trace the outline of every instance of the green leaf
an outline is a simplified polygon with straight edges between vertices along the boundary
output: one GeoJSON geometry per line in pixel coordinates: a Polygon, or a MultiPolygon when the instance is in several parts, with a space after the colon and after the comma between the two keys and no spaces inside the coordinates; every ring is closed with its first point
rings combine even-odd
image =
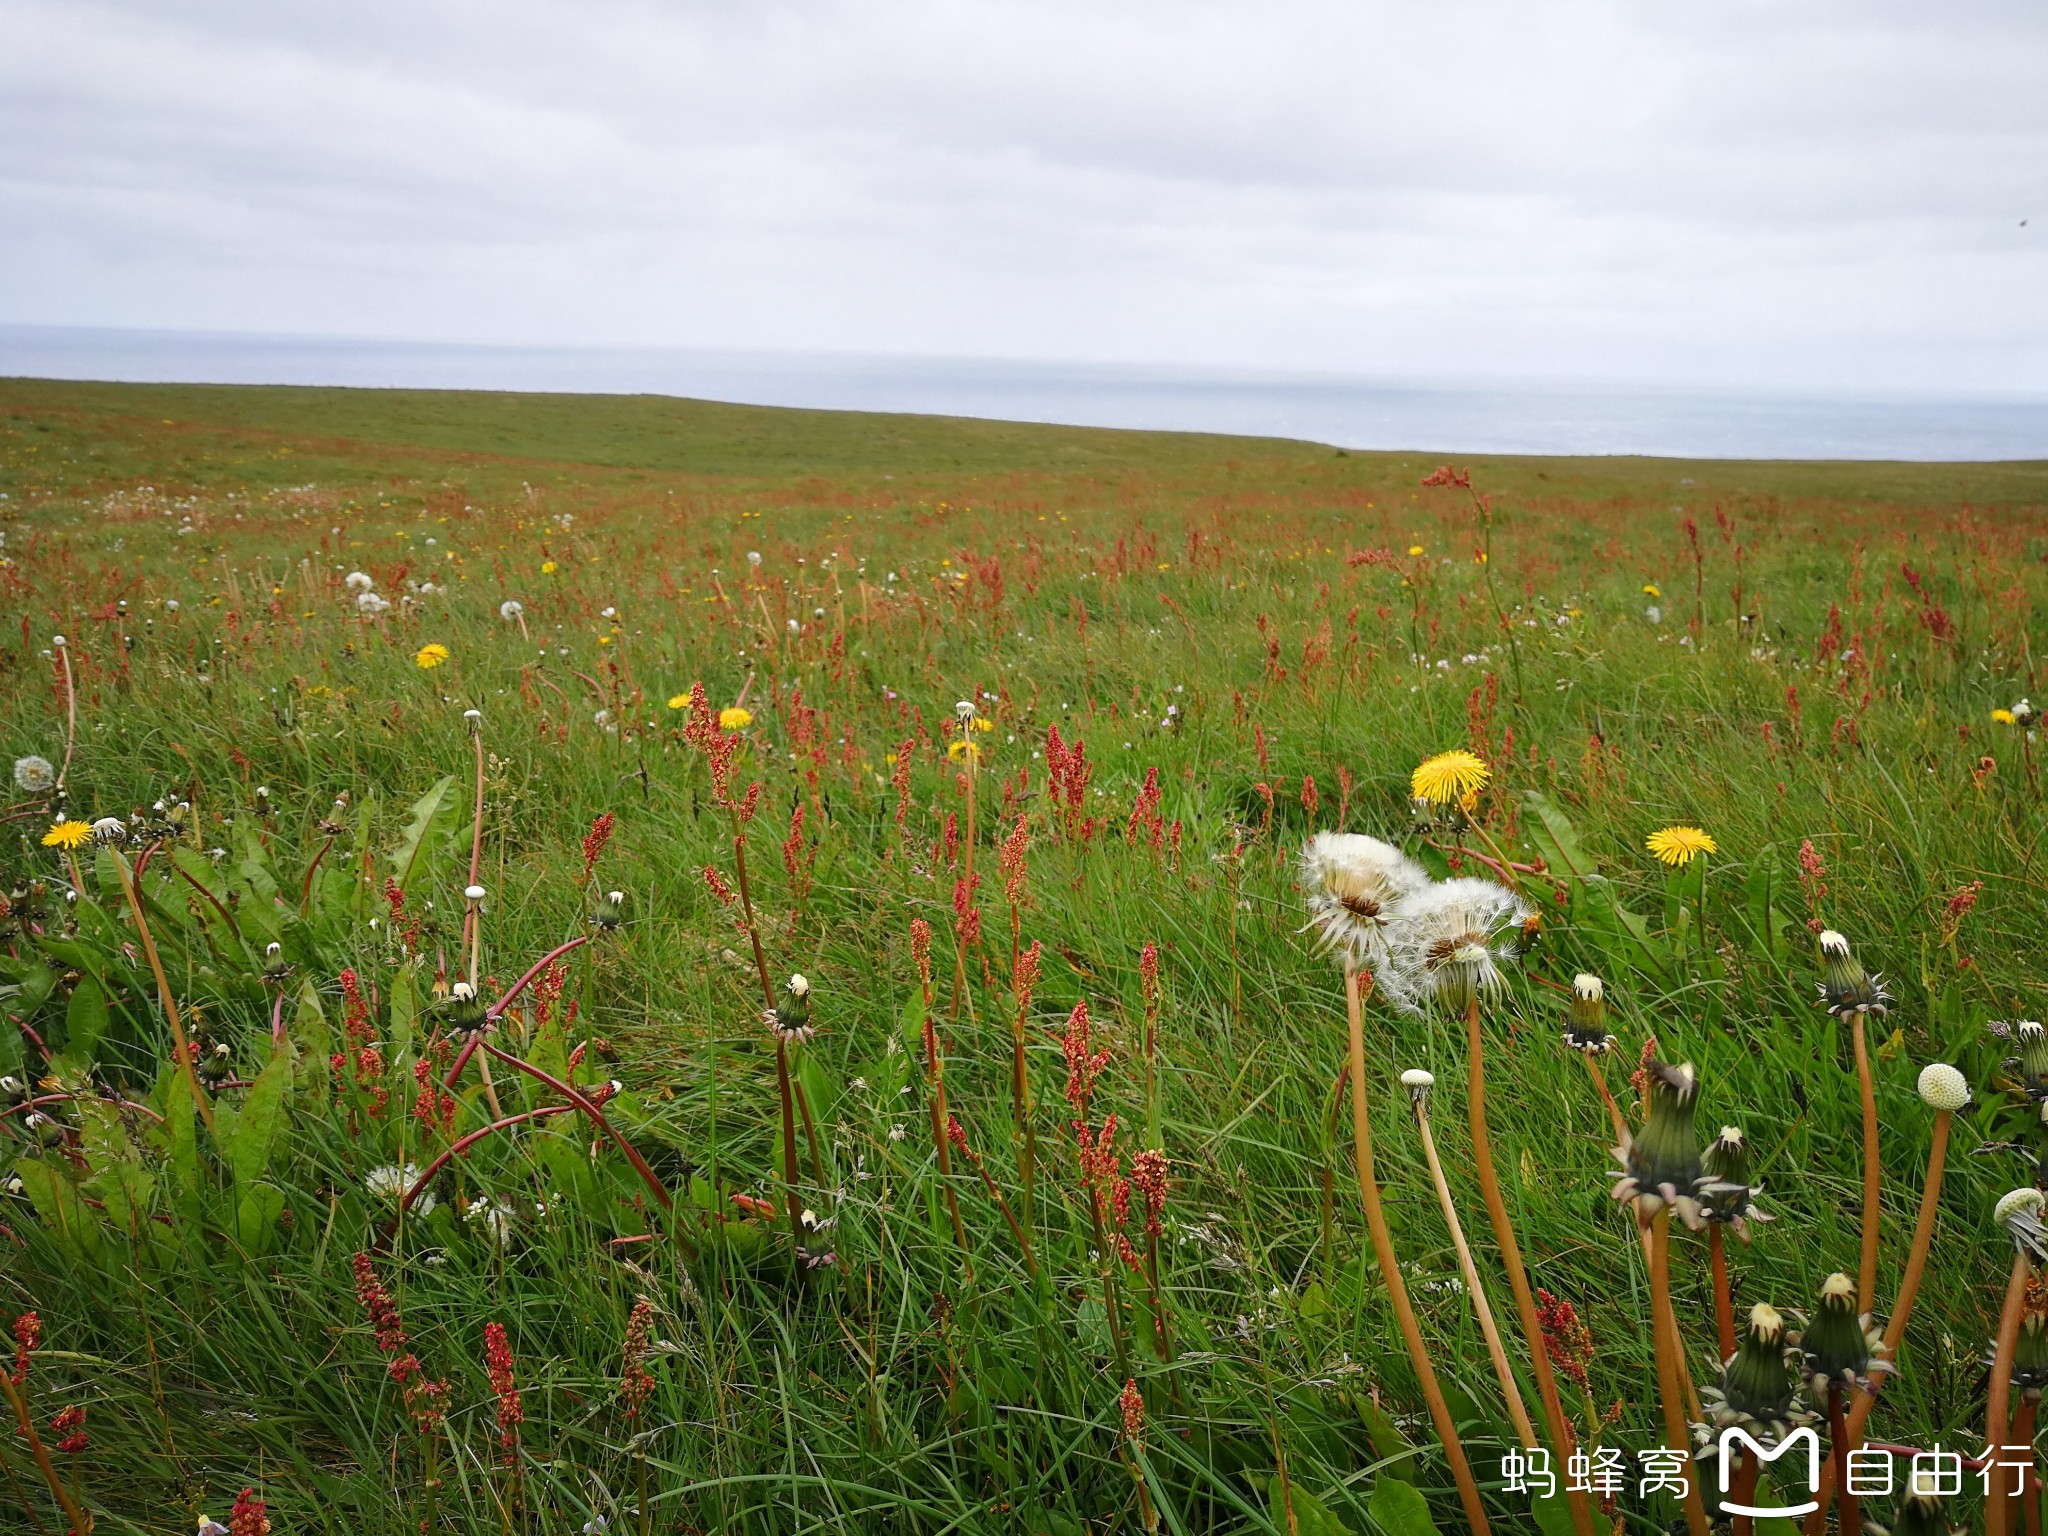
{"type": "Polygon", "coordinates": [[[413,804],[406,829],[388,856],[393,876],[402,890],[409,890],[422,849],[436,820],[451,812],[456,799],[454,776],[445,776],[413,804]]]}
{"type": "Polygon", "coordinates": [[[105,994],[95,978],[87,973],[76,985],[69,1001],[66,1018],[67,1032],[65,1055],[80,1067],[94,1060],[99,1043],[107,1028],[109,1017],[105,994]]]}
{"type": "Polygon", "coordinates": [[[179,1068],[166,1068],[167,1083],[164,1095],[166,1162],[171,1172],[173,1188],[182,1196],[195,1197],[199,1186],[199,1168],[196,1121],[197,1111],[186,1072],[179,1068]]]}
{"type": "Polygon", "coordinates": [[[1381,1406],[1368,1394],[1361,1393],[1354,1399],[1377,1456],[1385,1465],[1382,1469],[1383,1475],[1412,1482],[1414,1476],[1413,1459],[1415,1448],[1381,1406]]]}
{"type": "Polygon", "coordinates": [[[417,961],[401,969],[393,976],[389,991],[389,1021],[387,1033],[387,1059],[395,1065],[402,1063],[411,1047],[418,1010],[414,977],[417,961]]]}
{"type": "Polygon", "coordinates": [[[332,1035],[316,985],[308,979],[302,986],[295,1018],[291,1028],[290,1041],[299,1053],[306,1084],[316,1089],[319,1100],[325,1103],[329,1074],[329,1059],[332,1052],[332,1035]]]}
{"type": "Polygon", "coordinates": [[[1276,1474],[1270,1478],[1268,1486],[1269,1505],[1275,1526],[1284,1533],[1288,1529],[1287,1516],[1291,1507],[1296,1536],[1353,1536],[1352,1532],[1325,1505],[1298,1482],[1285,1482],[1276,1474]]]}
{"type": "Polygon", "coordinates": [[[1548,1497],[1538,1494],[1532,1496],[1531,1511],[1537,1525],[1545,1536],[1573,1536],[1575,1529],[1567,1498],[1561,1491],[1548,1497]]]}
{"type": "Polygon", "coordinates": [[[248,1187],[237,1208],[235,1237],[242,1248],[252,1256],[260,1255],[268,1250],[278,1217],[284,1208],[287,1199],[281,1190],[267,1183],[255,1183],[248,1187]]]}
{"type": "Polygon", "coordinates": [[[288,1050],[277,1049],[248,1091],[231,1129],[222,1121],[223,1149],[237,1188],[248,1191],[267,1169],[280,1123],[280,1114],[291,1081],[291,1058],[288,1050]]]}
{"type": "Polygon", "coordinates": [[[1385,1536],[1441,1536],[1423,1497],[1411,1484],[1396,1479],[1379,1478],[1367,1500],[1368,1512],[1385,1536]]]}
{"type": "Polygon", "coordinates": [[[1577,881],[1597,873],[1596,862],[1583,849],[1569,819],[1540,792],[1531,790],[1524,795],[1524,805],[1534,816],[1523,823],[1525,833],[1554,874],[1577,881]]]}
{"type": "Polygon", "coordinates": [[[33,1158],[23,1158],[14,1169],[44,1226],[63,1248],[77,1257],[90,1260],[98,1258],[101,1244],[100,1225],[70,1179],[46,1162],[33,1158]]]}

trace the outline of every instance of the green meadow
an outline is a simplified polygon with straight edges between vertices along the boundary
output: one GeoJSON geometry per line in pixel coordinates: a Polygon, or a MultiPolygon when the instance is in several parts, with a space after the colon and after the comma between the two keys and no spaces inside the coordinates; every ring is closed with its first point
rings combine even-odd
{"type": "MultiPolygon", "coordinates": [[[[1722,1320],[1767,1302],[1801,1335],[1831,1274],[1873,1271],[1871,1328],[1893,1319],[1922,1213],[1937,1118],[1915,1087],[1931,1062],[1963,1074],[1917,1297],[1865,1429],[1904,1491],[1911,1452],[2024,1441],[2048,1375],[2047,1300],[1993,1209],[2039,1179],[2048,1073],[2011,1027],[2044,1012],[2043,744],[2028,713],[2048,565],[2048,465],[1688,462],[1352,453],[1298,442],[752,408],[661,398],[79,384],[0,380],[0,719],[9,783],[0,922],[0,1328],[32,1312],[0,1439],[0,1530],[189,1533],[206,1517],[247,1533],[650,1532],[1462,1532],[1475,1524],[1443,1432],[1446,1414],[1493,1529],[1652,1533],[1714,1518],[1711,1472],[1695,1504],[1650,1486],[1642,1455],[1714,1411],[1722,1320]],[[1324,831],[1382,838],[1436,879],[1506,881],[1518,914],[1480,1008],[1487,1132],[1475,1145],[1468,1015],[1445,996],[1407,1013],[1362,979],[1361,1034],[1376,1189],[1404,1300],[1388,1285],[1358,1185],[1344,967],[1311,927],[1303,844],[1324,831]],[[1654,1062],[1693,1067],[1697,1141],[1740,1127],[1755,1211],[1740,1233],[1617,1203],[1614,1108],[1634,1135],[1657,1092],[1654,1062]],[[1399,1073],[1433,1072],[1428,1122],[1515,1389],[1560,1482],[1554,1498],[1516,1486],[1519,1439],[1399,1073]],[[1889,1000],[1856,1019],[1823,1007],[1819,930],[1839,931],[1889,1000]],[[1562,1038],[1577,975],[1600,976],[1612,1051],[1587,1057],[1562,1038]],[[1417,765],[1459,750],[1485,768],[1472,797],[1417,809],[1417,765]],[[1668,867],[1647,840],[1696,827],[1713,850],[1668,867]],[[1621,1474],[1567,1500],[1567,1447],[1621,1474]],[[1549,1300],[1533,1338],[1515,1296],[1515,1269],[1549,1300]]],[[[1970,1468],[1940,1514],[1873,1493],[1861,1517],[1896,1531],[2038,1522],[2038,1485],[2006,1507],[1970,1468]]],[[[1756,1497],[1806,1497],[1792,1457],[1756,1497]]],[[[1828,1445],[1829,1404],[1782,1370],[1828,1445]]]]}

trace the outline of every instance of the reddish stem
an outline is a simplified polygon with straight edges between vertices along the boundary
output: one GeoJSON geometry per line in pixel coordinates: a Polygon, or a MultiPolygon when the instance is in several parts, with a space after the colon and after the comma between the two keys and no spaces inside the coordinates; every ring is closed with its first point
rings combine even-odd
{"type": "Polygon", "coordinates": [[[401,1214],[408,1211],[419,1193],[453,1158],[466,1152],[470,1146],[498,1131],[523,1123],[573,1112],[578,1108],[573,1104],[546,1106],[503,1118],[458,1139],[433,1160],[401,1197],[398,1208],[401,1214]]]}
{"type": "Polygon", "coordinates": [[[579,935],[548,953],[515,982],[510,989],[486,1010],[486,1019],[495,1022],[522,990],[535,980],[538,975],[556,959],[573,949],[589,942],[589,935],[579,935]]]}
{"type": "Polygon", "coordinates": [[[614,1142],[667,1211],[673,1208],[673,1201],[665,1187],[637,1151],[609,1122],[598,1107],[577,1089],[528,1062],[494,1046],[487,1041],[481,1041],[481,1049],[487,1054],[547,1085],[568,1099],[614,1142]]]}

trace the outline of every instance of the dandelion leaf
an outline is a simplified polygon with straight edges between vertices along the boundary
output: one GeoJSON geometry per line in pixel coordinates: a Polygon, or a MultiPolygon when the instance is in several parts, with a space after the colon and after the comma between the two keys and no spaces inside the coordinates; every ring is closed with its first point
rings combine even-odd
{"type": "Polygon", "coordinates": [[[1383,1477],[1377,1480],[1367,1500],[1368,1512],[1383,1536],[1439,1536],[1439,1529],[1431,1517],[1426,1501],[1413,1485],[1398,1479],[1383,1477]]]}

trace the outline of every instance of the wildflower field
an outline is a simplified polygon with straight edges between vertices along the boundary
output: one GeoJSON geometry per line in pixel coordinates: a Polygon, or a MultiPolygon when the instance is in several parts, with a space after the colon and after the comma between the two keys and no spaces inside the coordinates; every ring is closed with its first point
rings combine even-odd
{"type": "Polygon", "coordinates": [[[2048,1360],[2042,1181],[2044,822],[2032,642],[2048,574],[2048,467],[1438,459],[1285,443],[599,398],[87,385],[0,381],[0,730],[13,771],[0,883],[0,1328],[8,1328],[0,1528],[12,1532],[1107,1532],[1348,1532],[2040,1529],[2032,1441],[2048,1360]],[[1730,1511],[1814,1503],[1792,1520],[1730,1511]]]}

